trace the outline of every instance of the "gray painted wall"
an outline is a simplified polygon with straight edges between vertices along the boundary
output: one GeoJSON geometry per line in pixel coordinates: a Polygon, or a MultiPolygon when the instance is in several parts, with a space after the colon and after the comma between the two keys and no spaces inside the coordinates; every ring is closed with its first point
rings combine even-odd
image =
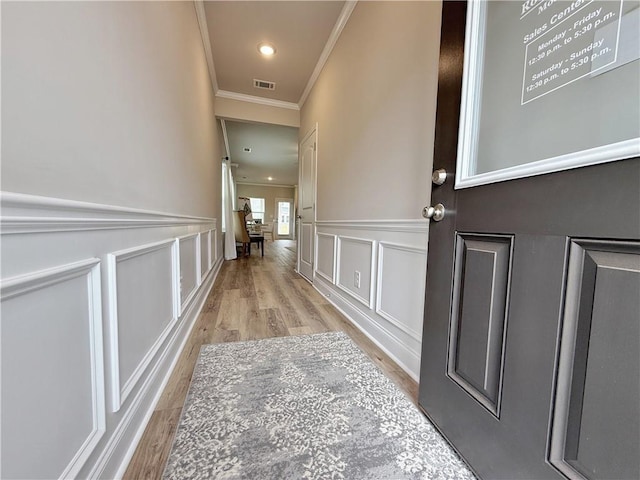
{"type": "Polygon", "coordinates": [[[12,478],[121,478],[141,432],[222,264],[219,219],[221,207],[221,132],[214,115],[214,98],[193,2],[54,2],[24,3],[2,2],[2,239],[1,313],[2,317],[2,441],[0,477],[12,478]],[[37,438],[38,456],[25,446],[37,438]],[[139,209],[163,212],[160,216],[139,209]]]}
{"type": "Polygon", "coordinates": [[[355,8],[325,66],[301,111],[300,139],[304,138],[318,121],[318,162],[317,220],[390,219],[417,219],[430,197],[430,177],[432,168],[441,8],[441,2],[360,2],[355,8]]]}
{"type": "Polygon", "coordinates": [[[220,142],[214,116],[214,99],[193,4],[189,2],[52,2],[32,3],[2,2],[2,190],[199,216],[220,217],[220,142]]]}

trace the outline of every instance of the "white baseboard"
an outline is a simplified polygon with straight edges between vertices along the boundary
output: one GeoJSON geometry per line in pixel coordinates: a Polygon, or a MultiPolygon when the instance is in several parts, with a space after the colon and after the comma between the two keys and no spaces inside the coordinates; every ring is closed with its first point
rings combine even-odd
{"type": "Polygon", "coordinates": [[[419,381],[420,361],[420,355],[410,350],[407,345],[382,326],[373,318],[366,314],[346,297],[341,290],[323,280],[317,276],[312,286],[320,293],[354,325],[406,372],[414,381],[419,381]]]}

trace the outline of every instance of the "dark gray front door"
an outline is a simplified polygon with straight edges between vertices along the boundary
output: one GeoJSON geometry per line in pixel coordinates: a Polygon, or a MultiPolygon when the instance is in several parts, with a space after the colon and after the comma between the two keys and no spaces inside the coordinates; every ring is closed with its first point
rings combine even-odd
{"type": "MultiPolygon", "coordinates": [[[[593,150],[585,147],[584,165],[553,173],[506,176],[465,188],[454,188],[461,116],[466,7],[463,2],[444,2],[442,31],[434,167],[448,172],[445,183],[433,186],[432,205],[444,204],[445,218],[430,225],[426,299],[419,395],[420,407],[483,479],[639,479],[640,471],[640,158],[629,158],[586,166],[593,150]]],[[[476,151],[500,153],[520,144],[523,158],[554,143],[556,137],[585,132],[589,142],[600,132],[613,135],[624,131],[626,119],[638,113],[638,59],[607,72],[592,51],[607,52],[606,27],[629,14],[629,3],[610,2],[601,9],[597,2],[583,2],[585,10],[578,10],[578,2],[558,2],[545,10],[526,11],[527,4],[543,5],[550,2],[503,2],[518,10],[516,20],[509,20],[510,10],[491,9],[483,20],[494,34],[525,24],[529,45],[509,45],[513,52],[500,53],[502,62],[522,54],[518,77],[500,72],[498,91],[485,89],[480,113],[476,151]],[[581,96],[611,88],[610,79],[631,110],[614,115],[598,104],[603,101],[581,96]],[[584,48],[591,48],[580,57],[592,62],[584,76],[576,62],[573,77],[560,78],[568,60],[584,48]],[[587,111],[553,110],[564,101],[562,94],[585,103],[587,111]],[[533,49],[556,56],[535,70],[526,69],[541,59],[531,62],[533,49]],[[515,116],[493,122],[483,115],[492,109],[515,116]],[[588,27],[596,32],[585,45],[575,29],[588,27]],[[534,94],[536,82],[558,82],[534,94]],[[513,128],[508,138],[501,138],[501,130],[513,128]],[[574,39],[553,50],[569,34],[574,39]],[[510,93],[509,81],[517,84],[510,93]]],[[[606,141],[634,148],[623,136],[606,141]]],[[[493,63],[489,52],[484,52],[485,68],[493,63]]],[[[483,48],[493,48],[489,38],[483,48]]]]}

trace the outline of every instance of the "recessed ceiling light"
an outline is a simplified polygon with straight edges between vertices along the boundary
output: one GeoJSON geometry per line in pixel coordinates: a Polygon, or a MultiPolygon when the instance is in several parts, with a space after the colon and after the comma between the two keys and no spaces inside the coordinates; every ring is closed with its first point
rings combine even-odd
{"type": "Polygon", "coordinates": [[[268,177],[268,180],[271,181],[274,179],[272,177],[268,177]]]}
{"type": "Polygon", "coordinates": [[[264,42],[259,44],[258,45],[258,50],[262,55],[267,56],[273,56],[276,52],[275,46],[269,43],[264,42]]]}

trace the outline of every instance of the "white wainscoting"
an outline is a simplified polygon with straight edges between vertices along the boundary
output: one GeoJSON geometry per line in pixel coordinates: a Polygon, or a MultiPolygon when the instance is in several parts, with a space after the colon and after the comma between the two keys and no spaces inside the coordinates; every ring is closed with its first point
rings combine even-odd
{"type": "Polygon", "coordinates": [[[210,254],[209,259],[209,266],[208,271],[213,267],[214,263],[218,261],[219,251],[218,245],[222,240],[222,236],[219,237],[217,233],[217,229],[213,229],[209,231],[209,240],[210,244],[209,253],[210,254]]]}
{"type": "Polygon", "coordinates": [[[204,277],[208,272],[211,266],[211,241],[210,239],[211,231],[210,231],[200,233],[199,243],[200,247],[200,268],[201,276],[204,277]]]}
{"type": "Polygon", "coordinates": [[[316,240],[315,274],[322,277],[329,282],[335,284],[336,280],[336,255],[337,249],[336,244],[338,235],[322,233],[316,233],[316,240]]]}
{"type": "Polygon", "coordinates": [[[112,397],[112,411],[117,412],[132,390],[136,385],[173,328],[179,317],[178,279],[177,242],[172,239],[108,254],[108,274],[109,342],[111,355],[112,397]]]}
{"type": "Polygon", "coordinates": [[[0,296],[2,304],[2,443],[0,453],[0,478],[120,478],[131,457],[215,279],[223,260],[217,255],[218,235],[216,220],[3,192],[1,217],[2,265],[0,296]],[[38,453],[34,455],[33,438],[38,438],[38,453]],[[183,297],[179,289],[182,275],[183,297]],[[107,348],[103,351],[103,334],[107,348]]]}
{"type": "Polygon", "coordinates": [[[376,304],[376,313],[384,318],[420,342],[422,337],[422,328],[424,309],[424,302],[419,300],[424,298],[426,279],[426,250],[399,244],[380,242],[378,253],[378,266],[376,304]]]}
{"type": "Polygon", "coordinates": [[[199,242],[201,234],[195,233],[179,237],[178,240],[180,282],[179,280],[180,296],[180,312],[183,311],[193,298],[200,283],[201,279],[200,247],[199,242]]]}
{"type": "Polygon", "coordinates": [[[337,260],[337,273],[336,284],[342,291],[361,303],[369,309],[373,308],[374,281],[375,259],[375,250],[376,244],[375,240],[338,235],[337,260]],[[360,276],[356,283],[355,276],[360,276]]]}
{"type": "Polygon", "coordinates": [[[428,234],[428,223],[424,220],[359,220],[355,221],[320,221],[316,222],[317,240],[314,285],[336,307],[415,379],[419,378],[426,271],[426,261],[428,234]],[[356,271],[360,277],[360,287],[356,286],[356,271]]]}
{"type": "Polygon", "coordinates": [[[100,262],[96,257],[74,263],[1,280],[2,316],[2,478],[72,478],[77,474],[105,432],[105,398],[102,338],[100,262]]]}

